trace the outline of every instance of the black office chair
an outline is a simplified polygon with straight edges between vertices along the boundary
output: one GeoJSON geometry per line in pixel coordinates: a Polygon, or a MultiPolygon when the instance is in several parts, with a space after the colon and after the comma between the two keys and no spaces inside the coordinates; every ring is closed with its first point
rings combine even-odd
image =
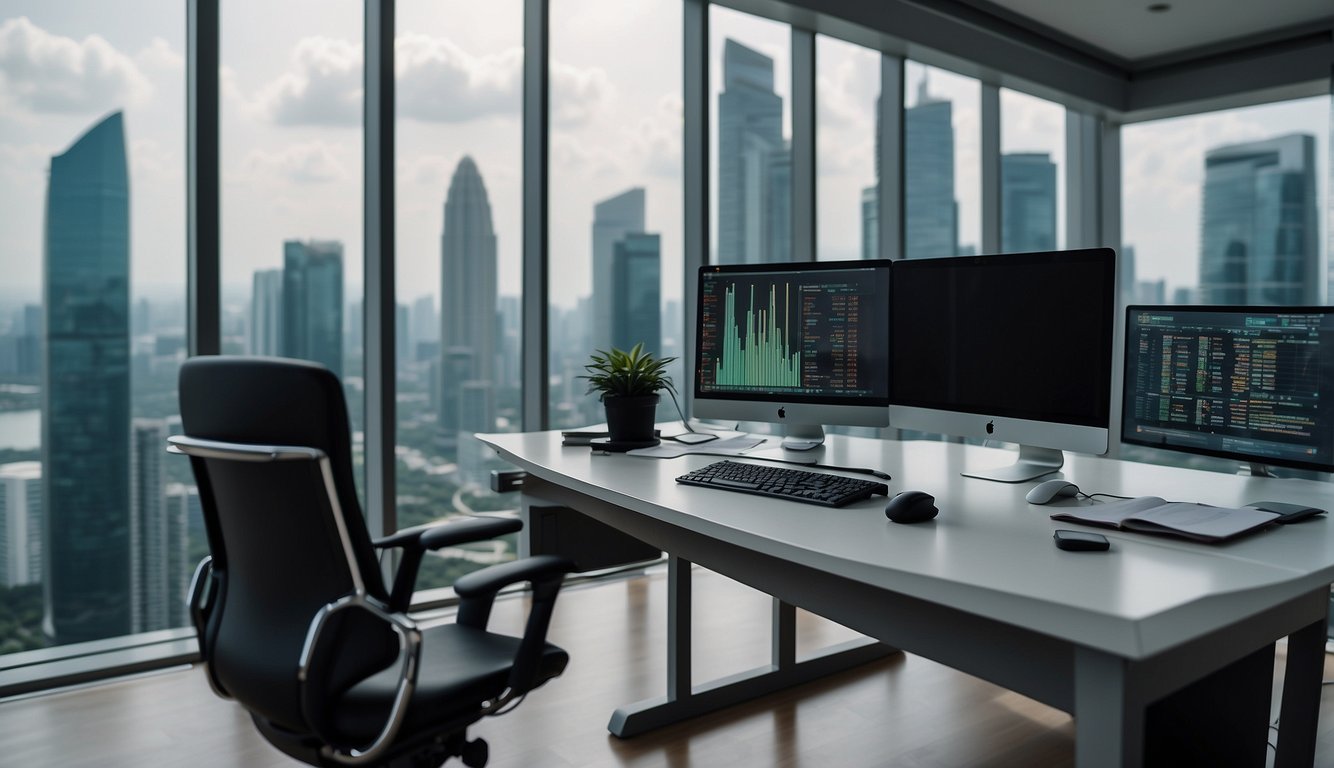
{"type": "Polygon", "coordinates": [[[191,586],[190,605],[209,682],[218,694],[244,706],[265,738],[285,753],[314,766],[436,766],[456,755],[468,766],[484,766],[488,749],[482,739],[468,740],[465,729],[484,716],[506,711],[527,693],[563,672],[569,656],[544,640],[560,584],[572,565],[561,557],[541,556],[489,567],[457,579],[454,588],[461,600],[456,622],[419,624],[407,614],[421,558],[428,551],[518,531],[523,525],[516,519],[478,518],[407,530],[374,542],[368,535],[354,488],[348,418],[339,380],[326,368],[302,361],[218,356],[193,358],[182,366],[179,389],[184,436],[170,437],[170,450],[188,455],[197,481],[211,553],[200,565],[191,586]],[[522,639],[485,631],[493,600],[503,586],[526,581],[532,585],[531,607],[522,639]],[[394,549],[403,553],[390,592],[382,580],[376,553],[394,549]]]}

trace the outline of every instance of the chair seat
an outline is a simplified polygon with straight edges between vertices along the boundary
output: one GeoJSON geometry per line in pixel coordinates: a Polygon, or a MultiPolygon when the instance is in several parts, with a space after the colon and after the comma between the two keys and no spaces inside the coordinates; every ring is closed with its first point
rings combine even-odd
{"type": "MultiPolygon", "coordinates": [[[[437,730],[443,722],[464,717],[469,723],[477,717],[477,702],[493,698],[504,692],[521,639],[456,624],[433,626],[423,631],[418,682],[410,700],[400,739],[422,730],[437,730]]],[[[397,687],[400,666],[397,662],[388,668],[360,682],[347,691],[333,709],[335,728],[353,743],[371,741],[383,727],[397,687]]],[[[539,684],[561,674],[568,662],[568,654],[555,645],[545,642],[538,672],[539,684]]]]}

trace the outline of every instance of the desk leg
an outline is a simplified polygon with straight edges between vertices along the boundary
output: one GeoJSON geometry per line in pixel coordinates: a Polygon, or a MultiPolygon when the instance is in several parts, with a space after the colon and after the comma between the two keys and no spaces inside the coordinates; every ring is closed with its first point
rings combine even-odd
{"type": "Polygon", "coordinates": [[[667,696],[647,700],[618,708],[613,714],[607,729],[616,737],[627,738],[850,669],[897,652],[892,648],[870,639],[855,640],[828,648],[821,654],[800,662],[795,659],[795,607],[775,599],[773,606],[772,660],[770,664],[696,686],[691,686],[691,606],[690,561],[668,554],[668,603],[667,696]]]}
{"type": "Polygon", "coordinates": [[[1314,765],[1324,662],[1324,652],[1327,622],[1323,619],[1306,626],[1289,636],[1280,713],[1280,725],[1274,767],[1279,768],[1292,768],[1314,765]]]}
{"type": "Polygon", "coordinates": [[[1144,754],[1145,704],[1134,699],[1128,685],[1127,662],[1105,653],[1085,648],[1077,648],[1075,662],[1074,714],[1076,737],[1076,768],[1134,768],[1142,765],[1144,754]]]}

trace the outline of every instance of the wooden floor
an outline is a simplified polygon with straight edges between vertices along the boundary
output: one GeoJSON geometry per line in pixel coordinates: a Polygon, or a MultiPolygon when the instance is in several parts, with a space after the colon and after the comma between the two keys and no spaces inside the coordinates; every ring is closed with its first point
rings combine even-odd
{"type": "MultiPolygon", "coordinates": [[[[1067,766],[1073,763],[1073,725],[1069,715],[921,658],[901,655],[706,718],[628,740],[618,740],[605,731],[609,716],[617,705],[664,694],[665,686],[665,577],[662,573],[568,589],[561,594],[550,638],[572,654],[565,675],[533,693],[514,713],[485,721],[472,731],[491,742],[491,766],[669,766],[900,766],[907,768],[934,766],[1067,766]]],[[[11,766],[152,766],[156,768],[257,768],[295,765],[261,739],[239,707],[214,697],[197,667],[0,703],[0,764],[11,766]]],[[[770,600],[718,575],[695,569],[695,680],[699,682],[768,663],[770,600]]],[[[799,654],[853,637],[847,629],[799,612],[799,654]]],[[[1316,766],[1334,766],[1334,694],[1325,694],[1316,766]]],[[[525,606],[521,598],[498,603],[491,628],[519,633],[525,606]]],[[[1327,663],[1326,678],[1334,676],[1334,664],[1327,663]]]]}

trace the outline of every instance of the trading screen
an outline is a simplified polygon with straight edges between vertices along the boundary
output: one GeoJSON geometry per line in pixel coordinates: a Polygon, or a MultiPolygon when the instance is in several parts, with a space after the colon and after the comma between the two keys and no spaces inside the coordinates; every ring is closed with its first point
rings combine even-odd
{"type": "Polygon", "coordinates": [[[1127,329],[1126,394],[1123,436],[1129,442],[1305,465],[1330,465],[1334,403],[1331,399],[1331,361],[1334,327],[1327,312],[1200,308],[1132,308],[1127,329]]]}
{"type": "Polygon", "coordinates": [[[888,270],[883,268],[812,269],[763,271],[735,270],[705,271],[701,276],[698,363],[701,393],[845,398],[866,396],[883,398],[887,394],[888,270]]]}

